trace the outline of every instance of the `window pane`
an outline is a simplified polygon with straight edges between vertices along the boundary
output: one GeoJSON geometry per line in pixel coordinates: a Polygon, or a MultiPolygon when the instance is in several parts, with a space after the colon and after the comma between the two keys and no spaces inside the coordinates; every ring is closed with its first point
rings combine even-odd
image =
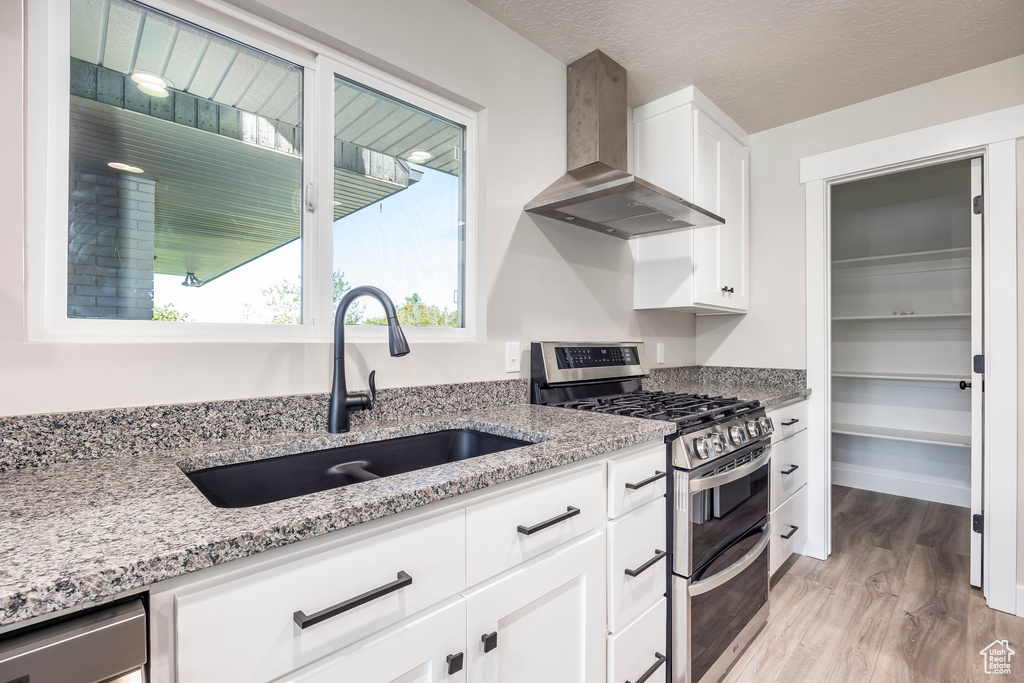
{"type": "MultiPolygon", "coordinates": [[[[382,288],[395,302],[402,325],[464,327],[464,288],[465,236],[463,174],[464,127],[336,76],[334,110],[334,262],[335,305],[348,287],[368,284],[382,288]]],[[[354,303],[346,315],[348,324],[384,324],[383,310],[375,300],[364,298],[354,303]]]]}
{"type": "Polygon", "coordinates": [[[71,130],[69,191],[68,317],[78,318],[147,319],[210,322],[301,322],[301,220],[302,68],[134,2],[123,0],[71,0],[71,130]]]}

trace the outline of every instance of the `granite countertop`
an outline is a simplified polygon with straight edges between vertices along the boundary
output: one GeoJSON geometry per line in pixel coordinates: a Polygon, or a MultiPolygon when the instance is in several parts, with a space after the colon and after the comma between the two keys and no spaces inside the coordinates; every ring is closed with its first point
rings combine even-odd
{"type": "MultiPolygon", "coordinates": [[[[10,418],[0,428],[3,444],[20,457],[0,472],[0,497],[6,508],[0,515],[0,627],[145,587],[151,584],[466,493],[661,437],[676,429],[665,422],[519,404],[526,391],[525,380],[395,390],[391,408],[374,412],[385,420],[371,423],[362,412],[348,434],[330,435],[321,431],[324,395],[10,418]],[[195,488],[183,472],[217,465],[461,427],[535,441],[529,446],[274,503],[239,509],[216,508],[195,488]],[[440,413],[396,419],[411,407],[427,405],[434,389],[445,400],[440,413]],[[493,401],[486,409],[466,411],[475,401],[493,401]],[[280,433],[280,424],[298,425],[298,432],[280,433]],[[242,436],[233,442],[222,437],[231,431],[242,436]]],[[[646,389],[731,396],[759,400],[768,407],[809,395],[802,376],[791,371],[690,368],[657,369],[643,382],[646,389]]]]}
{"type": "Polygon", "coordinates": [[[0,522],[0,627],[139,588],[167,579],[538,472],[662,437],[676,428],[664,422],[526,405],[515,405],[411,422],[362,423],[345,435],[303,435],[229,445],[221,443],[213,454],[197,448],[67,462],[0,472],[0,498],[6,505],[0,522]],[[228,509],[213,507],[183,473],[184,469],[440,430],[470,428],[539,442],[524,447],[251,508],[228,509]]]}

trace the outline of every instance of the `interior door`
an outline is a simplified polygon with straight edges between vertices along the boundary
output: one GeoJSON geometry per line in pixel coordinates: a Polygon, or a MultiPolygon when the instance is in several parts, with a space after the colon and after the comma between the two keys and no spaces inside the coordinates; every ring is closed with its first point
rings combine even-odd
{"type": "MultiPolygon", "coordinates": [[[[983,195],[982,168],[983,159],[979,157],[971,160],[971,301],[971,353],[973,358],[983,353],[983,213],[975,212],[972,199],[983,195]]],[[[971,384],[971,510],[972,517],[983,514],[984,449],[983,436],[983,403],[984,373],[973,373],[971,384]]],[[[982,586],[983,534],[972,531],[970,555],[970,582],[972,586],[982,586]]]]}

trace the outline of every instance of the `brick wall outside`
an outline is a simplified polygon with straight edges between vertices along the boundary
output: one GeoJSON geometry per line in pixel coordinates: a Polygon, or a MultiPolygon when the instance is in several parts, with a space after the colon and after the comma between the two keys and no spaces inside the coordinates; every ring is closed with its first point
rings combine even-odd
{"type": "Polygon", "coordinates": [[[75,318],[152,319],[153,310],[155,208],[155,181],[124,174],[87,172],[72,166],[70,177],[68,285],[68,317],[75,318]]]}

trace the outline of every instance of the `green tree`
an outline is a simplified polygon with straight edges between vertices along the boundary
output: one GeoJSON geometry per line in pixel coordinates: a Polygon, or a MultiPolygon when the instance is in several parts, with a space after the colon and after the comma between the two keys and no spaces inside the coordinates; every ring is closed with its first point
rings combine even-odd
{"type": "MultiPolygon", "coordinates": [[[[450,311],[446,308],[441,308],[436,305],[425,305],[418,293],[413,293],[412,296],[405,297],[404,303],[399,306],[397,310],[399,322],[403,325],[418,326],[447,327],[457,327],[459,323],[458,310],[450,311]]],[[[374,325],[386,325],[386,320],[382,317],[365,319],[365,324],[374,325]]]]}
{"type": "MultiPolygon", "coordinates": [[[[294,282],[286,278],[280,282],[263,289],[264,307],[270,314],[270,322],[276,324],[301,324],[301,280],[294,282]]],[[[332,309],[336,309],[345,292],[351,289],[351,284],[344,279],[344,273],[336,270],[333,274],[333,298],[332,309]]],[[[363,303],[354,303],[349,308],[346,315],[346,324],[357,324],[363,320],[363,303]]],[[[256,317],[251,303],[247,302],[246,320],[256,317]]]]}
{"type": "Polygon", "coordinates": [[[188,321],[188,313],[178,311],[172,303],[168,303],[162,306],[154,306],[153,316],[152,320],[167,321],[188,321]]]}

